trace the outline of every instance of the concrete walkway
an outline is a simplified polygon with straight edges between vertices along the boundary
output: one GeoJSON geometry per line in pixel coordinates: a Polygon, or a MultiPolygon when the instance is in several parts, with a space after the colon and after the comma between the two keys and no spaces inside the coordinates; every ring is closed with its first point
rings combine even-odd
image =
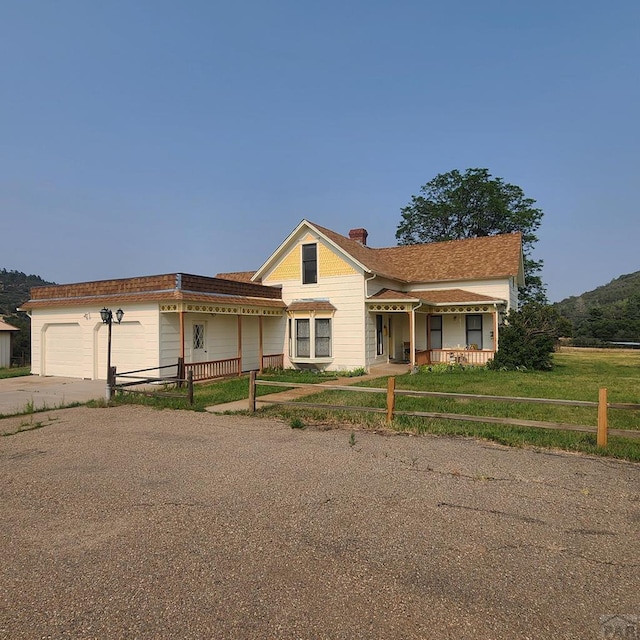
{"type": "Polygon", "coordinates": [[[29,405],[36,409],[51,409],[78,402],[82,403],[95,399],[104,398],[105,394],[106,384],[105,380],[88,380],[60,377],[45,377],[34,375],[0,379],[0,415],[14,414],[24,411],[29,405]]]}
{"type": "MultiPolygon", "coordinates": [[[[359,382],[387,376],[395,376],[407,373],[408,369],[408,364],[388,364],[372,367],[370,373],[362,376],[354,377],[343,377],[321,383],[312,387],[296,388],[261,396],[256,399],[256,409],[262,408],[274,402],[290,402],[308,396],[320,393],[328,387],[353,385],[359,382]]],[[[235,412],[248,410],[248,399],[244,399],[213,406],[206,407],[206,411],[213,413],[235,412]]]]}

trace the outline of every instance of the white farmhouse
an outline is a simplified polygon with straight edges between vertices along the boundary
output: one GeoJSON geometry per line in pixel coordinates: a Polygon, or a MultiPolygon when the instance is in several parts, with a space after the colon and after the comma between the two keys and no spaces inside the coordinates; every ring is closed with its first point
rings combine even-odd
{"type": "Polygon", "coordinates": [[[32,288],[31,299],[21,307],[32,315],[32,373],[90,378],[106,378],[106,330],[100,318],[101,307],[124,310],[123,323],[113,326],[112,364],[120,371],[175,365],[180,357],[198,379],[275,366],[337,370],[347,370],[395,361],[413,364],[452,362],[480,365],[490,360],[497,349],[502,318],[509,309],[518,307],[518,287],[524,284],[521,234],[516,233],[464,240],[384,248],[368,247],[366,229],[353,229],[345,236],[303,219],[256,272],[219,273],[215,278],[178,273],[144,277],[32,288]]]}

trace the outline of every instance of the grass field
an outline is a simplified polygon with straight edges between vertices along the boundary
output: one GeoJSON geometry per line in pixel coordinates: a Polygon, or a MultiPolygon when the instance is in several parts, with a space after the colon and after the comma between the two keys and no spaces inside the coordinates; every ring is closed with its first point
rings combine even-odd
{"type": "MultiPolygon", "coordinates": [[[[446,368],[396,377],[396,389],[492,395],[597,401],[599,387],[607,387],[609,402],[640,403],[640,351],[573,351],[555,354],[555,369],[550,372],[507,372],[468,368],[446,368]]],[[[541,429],[404,416],[396,416],[390,428],[415,433],[433,433],[482,437],[512,446],[528,445],[608,455],[640,462],[640,440],[610,435],[607,450],[597,449],[595,434],[541,429]]],[[[595,426],[597,422],[597,409],[587,408],[453,399],[400,397],[396,399],[396,410],[433,412],[502,417],[595,426]]],[[[340,406],[385,407],[385,395],[340,391],[327,391],[313,396],[313,403],[332,404],[333,410],[273,406],[262,411],[271,415],[276,414],[286,419],[314,423],[338,423],[358,424],[371,428],[386,428],[384,415],[340,410],[340,406]]],[[[640,430],[640,411],[609,409],[609,428],[640,430]]],[[[367,386],[386,387],[386,377],[362,383],[367,386]]]]}

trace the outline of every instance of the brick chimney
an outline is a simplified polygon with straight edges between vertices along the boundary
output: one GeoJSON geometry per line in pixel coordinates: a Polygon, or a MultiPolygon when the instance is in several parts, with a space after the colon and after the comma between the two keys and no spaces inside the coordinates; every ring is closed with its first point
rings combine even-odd
{"type": "Polygon", "coordinates": [[[349,238],[356,241],[365,246],[366,246],[366,242],[368,235],[367,229],[361,228],[357,228],[349,230],[349,238]]]}

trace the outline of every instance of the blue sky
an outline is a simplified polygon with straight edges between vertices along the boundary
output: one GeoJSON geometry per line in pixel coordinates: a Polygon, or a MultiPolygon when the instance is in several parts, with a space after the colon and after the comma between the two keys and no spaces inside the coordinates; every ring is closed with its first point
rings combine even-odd
{"type": "Polygon", "coordinates": [[[632,0],[599,2],[565,0],[458,2],[352,0],[174,1],[22,0],[0,4],[0,207],[3,237],[0,267],[33,273],[60,283],[181,271],[205,275],[257,268],[303,217],[343,233],[354,227],[367,227],[371,246],[393,246],[401,209],[435,174],[479,166],[519,187],[545,211],[535,257],[545,261],[543,275],[552,302],[596,287],[624,273],[640,270],[638,195],[640,164],[640,3],[632,0]]]}

